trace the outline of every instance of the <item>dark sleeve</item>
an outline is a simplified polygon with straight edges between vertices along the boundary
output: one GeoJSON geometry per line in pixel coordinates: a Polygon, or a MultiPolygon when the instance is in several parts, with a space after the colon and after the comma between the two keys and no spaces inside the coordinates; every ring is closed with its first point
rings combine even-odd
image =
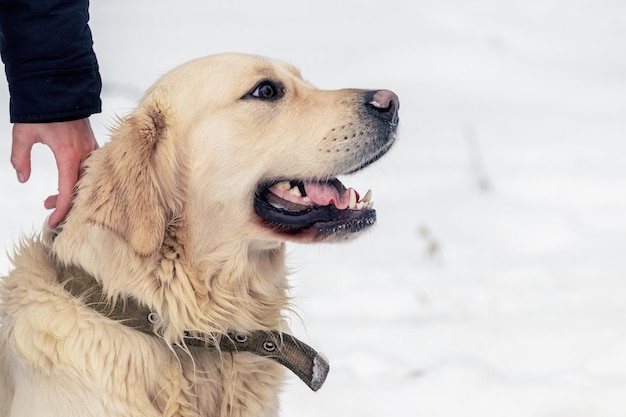
{"type": "Polygon", "coordinates": [[[11,122],[16,123],[54,122],[80,119],[101,111],[100,91],[102,85],[88,22],[89,18],[89,0],[0,0],[0,51],[9,85],[11,122]]]}

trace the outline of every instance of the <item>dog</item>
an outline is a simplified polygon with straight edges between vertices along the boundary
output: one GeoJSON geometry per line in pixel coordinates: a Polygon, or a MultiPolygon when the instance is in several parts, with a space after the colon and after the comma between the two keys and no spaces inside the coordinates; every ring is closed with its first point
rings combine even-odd
{"type": "Polygon", "coordinates": [[[112,127],[110,141],[87,158],[71,211],[60,227],[20,241],[12,258],[13,270],[1,280],[0,329],[0,417],[149,416],[272,417],[278,415],[278,396],[288,368],[314,389],[318,389],[329,369],[323,357],[288,333],[285,313],[290,309],[284,247],[286,241],[305,243],[343,241],[359,235],[376,222],[370,193],[364,196],[340,183],[336,176],[357,172],[382,157],[395,142],[399,103],[397,95],[388,90],[320,90],[303,80],[298,70],[287,64],[259,56],[224,54],[192,60],[163,75],[145,94],[136,108],[112,127]]]}

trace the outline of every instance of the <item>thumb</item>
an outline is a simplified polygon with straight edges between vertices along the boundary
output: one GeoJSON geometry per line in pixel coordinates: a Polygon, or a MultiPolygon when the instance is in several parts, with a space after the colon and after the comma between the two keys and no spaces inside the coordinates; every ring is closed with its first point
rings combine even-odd
{"type": "Polygon", "coordinates": [[[31,136],[22,134],[21,130],[17,128],[15,125],[13,131],[13,135],[11,155],[11,162],[17,173],[18,181],[22,183],[27,181],[29,179],[31,172],[31,154],[32,148],[35,142],[31,136]]]}

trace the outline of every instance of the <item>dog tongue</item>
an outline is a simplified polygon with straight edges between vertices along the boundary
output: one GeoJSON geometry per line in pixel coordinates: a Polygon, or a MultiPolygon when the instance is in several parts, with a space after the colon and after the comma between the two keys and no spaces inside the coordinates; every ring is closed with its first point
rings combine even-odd
{"type": "MultiPolygon", "coordinates": [[[[349,207],[350,199],[350,189],[347,189],[338,181],[332,183],[322,182],[304,182],[304,187],[306,194],[315,205],[325,206],[332,204],[339,209],[343,210],[349,207]]],[[[357,194],[357,201],[358,199],[358,192],[357,194]]]]}

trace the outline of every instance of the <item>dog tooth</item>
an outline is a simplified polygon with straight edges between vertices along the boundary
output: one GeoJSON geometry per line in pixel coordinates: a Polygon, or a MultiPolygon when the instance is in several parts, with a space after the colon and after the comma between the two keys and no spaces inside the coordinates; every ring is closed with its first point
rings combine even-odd
{"type": "Polygon", "coordinates": [[[365,203],[369,203],[370,202],[372,197],[372,192],[370,188],[365,195],[360,201],[365,203]]]}
{"type": "Polygon", "coordinates": [[[283,181],[274,185],[278,190],[285,191],[291,189],[291,185],[289,181],[283,181]]]}
{"type": "Polygon", "coordinates": [[[355,209],[357,204],[356,190],[355,192],[355,190],[351,188],[349,191],[350,192],[349,197],[349,208],[351,209],[355,209]]]}
{"type": "Polygon", "coordinates": [[[292,195],[299,197],[302,195],[298,186],[294,186],[294,187],[290,189],[289,193],[292,195]]]}

